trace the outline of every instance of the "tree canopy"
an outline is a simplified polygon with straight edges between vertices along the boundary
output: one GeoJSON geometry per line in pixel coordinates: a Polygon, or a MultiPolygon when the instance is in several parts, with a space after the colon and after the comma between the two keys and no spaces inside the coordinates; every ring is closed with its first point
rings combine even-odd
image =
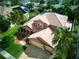
{"type": "Polygon", "coordinates": [[[14,10],[14,11],[10,13],[9,19],[11,22],[12,23],[20,24],[20,23],[24,21],[24,17],[21,11],[19,10],[14,10]]]}
{"type": "Polygon", "coordinates": [[[21,0],[8,0],[11,1],[11,5],[18,5],[19,4],[21,0]]]}
{"type": "Polygon", "coordinates": [[[6,31],[10,26],[10,21],[7,19],[0,18],[0,32],[6,31]]]}
{"type": "Polygon", "coordinates": [[[76,47],[76,44],[74,42],[76,41],[76,38],[74,32],[71,31],[69,31],[69,29],[66,28],[58,28],[58,29],[56,29],[56,31],[55,31],[55,37],[54,36],[53,44],[58,42],[58,45],[55,48],[54,50],[56,55],[55,55],[55,58],[57,58],[57,59],[72,59],[72,58],[75,59],[76,56],[75,50],[76,51],[76,48],[75,48],[76,47]],[[70,55],[71,54],[71,56],[70,55]],[[73,48],[73,49],[72,48],[73,48]],[[71,49],[72,49],[72,50],[71,49]],[[72,56],[72,57],[71,57],[72,56]]]}

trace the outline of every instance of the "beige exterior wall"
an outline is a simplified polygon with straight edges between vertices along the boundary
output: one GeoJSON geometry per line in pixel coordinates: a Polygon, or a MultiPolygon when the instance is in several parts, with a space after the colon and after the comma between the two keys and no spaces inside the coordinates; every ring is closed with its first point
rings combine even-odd
{"type": "Polygon", "coordinates": [[[50,52],[52,52],[52,48],[43,44],[37,39],[30,39],[29,42],[30,43],[44,50],[46,50],[50,52]]]}
{"type": "Polygon", "coordinates": [[[29,43],[30,43],[44,50],[43,45],[44,44],[41,44],[38,40],[34,39],[36,40],[31,39],[30,41],[29,39],[29,43]]]}
{"type": "Polygon", "coordinates": [[[52,49],[54,49],[48,46],[45,46],[45,49],[50,52],[52,53],[52,49]]]}

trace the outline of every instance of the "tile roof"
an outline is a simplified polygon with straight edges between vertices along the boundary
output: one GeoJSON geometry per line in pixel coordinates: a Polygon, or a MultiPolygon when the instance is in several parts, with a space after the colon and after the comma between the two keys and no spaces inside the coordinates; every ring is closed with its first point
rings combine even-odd
{"type": "Polygon", "coordinates": [[[45,29],[40,31],[33,34],[28,37],[29,39],[32,38],[40,37],[52,47],[53,47],[52,42],[52,38],[53,40],[54,35],[51,29],[49,27],[45,29]]]}
{"type": "Polygon", "coordinates": [[[34,17],[29,21],[24,24],[23,26],[24,26],[28,25],[31,29],[32,28],[32,24],[34,21],[39,19],[45,23],[49,25],[60,26],[65,26],[66,23],[68,18],[67,16],[55,13],[50,12],[48,13],[40,14],[34,17]]]}
{"type": "MultiPolygon", "coordinates": [[[[27,26],[26,25],[30,27],[32,30],[32,24],[35,20],[39,20],[39,19],[48,25],[51,25],[59,27],[67,26],[66,23],[67,25],[67,21],[68,17],[67,16],[55,13],[50,12],[48,13],[40,14],[34,17],[29,21],[24,24],[23,26],[27,26]]],[[[33,38],[40,37],[41,38],[46,42],[52,47],[56,47],[53,45],[52,44],[52,39],[54,36],[53,32],[48,26],[47,28],[33,34],[28,37],[29,38],[33,38]]]]}

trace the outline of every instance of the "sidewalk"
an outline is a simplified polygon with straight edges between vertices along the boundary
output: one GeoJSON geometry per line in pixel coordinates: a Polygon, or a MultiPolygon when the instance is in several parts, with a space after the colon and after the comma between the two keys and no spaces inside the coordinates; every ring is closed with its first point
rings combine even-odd
{"type": "Polygon", "coordinates": [[[6,51],[0,48],[0,53],[4,58],[9,59],[14,59],[16,58],[11,55],[6,51]]]}

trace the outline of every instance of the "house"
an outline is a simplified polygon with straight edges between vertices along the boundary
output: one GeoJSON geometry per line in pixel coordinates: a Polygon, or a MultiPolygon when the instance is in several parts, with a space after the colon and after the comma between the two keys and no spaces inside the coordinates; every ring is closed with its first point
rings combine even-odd
{"type": "Polygon", "coordinates": [[[71,24],[67,21],[68,17],[64,15],[62,15],[55,13],[50,12],[48,13],[40,14],[34,17],[29,21],[26,22],[22,27],[24,30],[28,35],[22,39],[25,40],[27,44],[31,44],[43,49],[44,51],[44,49],[50,52],[52,51],[52,47],[53,48],[57,45],[53,45],[52,42],[54,35],[54,33],[53,33],[56,27],[71,27],[71,24]]]}
{"type": "Polygon", "coordinates": [[[11,7],[14,9],[12,10],[20,10],[24,13],[26,13],[30,11],[30,9],[23,5],[19,5],[11,7]]]}

